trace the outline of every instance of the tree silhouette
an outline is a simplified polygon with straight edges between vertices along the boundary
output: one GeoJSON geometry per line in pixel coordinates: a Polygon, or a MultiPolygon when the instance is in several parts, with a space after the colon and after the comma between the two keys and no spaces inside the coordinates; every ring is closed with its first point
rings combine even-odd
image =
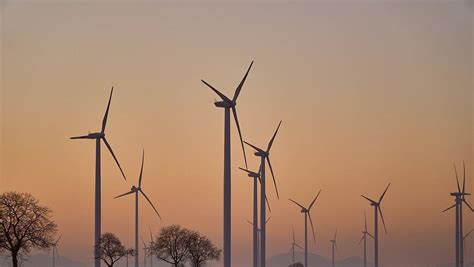
{"type": "Polygon", "coordinates": [[[115,234],[111,233],[103,233],[99,241],[99,258],[109,267],[113,267],[116,262],[122,258],[126,256],[129,251],[124,247],[119,239],[115,234]]]}
{"type": "Polygon", "coordinates": [[[182,228],[178,225],[173,225],[161,228],[159,236],[151,243],[150,250],[151,253],[161,260],[173,265],[177,267],[178,266],[186,261],[189,251],[187,244],[188,244],[189,234],[189,230],[182,228]]]}
{"type": "Polygon", "coordinates": [[[48,208],[39,204],[39,202],[29,193],[7,192],[0,195],[0,253],[9,253],[12,259],[13,267],[18,267],[18,262],[23,256],[27,256],[32,249],[41,249],[45,250],[51,247],[54,241],[54,237],[57,231],[57,225],[52,221],[51,216],[52,211],[48,208]]]}
{"type": "Polygon", "coordinates": [[[188,245],[187,243],[189,253],[188,254],[188,258],[191,262],[194,267],[199,267],[206,262],[210,260],[219,260],[221,254],[221,250],[214,246],[210,240],[205,236],[200,235],[199,233],[194,231],[189,231],[188,245]]]}

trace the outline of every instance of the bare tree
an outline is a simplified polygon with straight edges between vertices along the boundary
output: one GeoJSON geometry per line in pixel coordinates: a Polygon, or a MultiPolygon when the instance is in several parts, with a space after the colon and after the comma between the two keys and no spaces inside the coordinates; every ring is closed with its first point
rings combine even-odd
{"type": "Polygon", "coordinates": [[[19,258],[27,256],[32,249],[41,249],[45,250],[50,248],[54,241],[54,237],[57,231],[57,225],[52,221],[51,216],[52,211],[48,208],[39,204],[39,202],[29,193],[7,192],[0,195],[0,253],[9,253],[12,259],[13,267],[18,267],[19,258]]]}
{"type": "Polygon", "coordinates": [[[132,248],[128,248],[126,251],[126,266],[128,267],[129,263],[129,257],[132,256],[132,257],[135,256],[135,250],[132,248]]]}
{"type": "Polygon", "coordinates": [[[189,250],[188,257],[194,267],[199,267],[206,262],[212,260],[219,260],[221,254],[221,250],[214,246],[210,240],[205,236],[200,235],[198,232],[192,231],[189,234],[188,243],[187,245],[189,250]]]}
{"type": "Polygon", "coordinates": [[[109,267],[113,267],[115,263],[124,257],[128,255],[129,251],[122,244],[118,237],[112,233],[105,233],[101,235],[99,243],[99,258],[104,261],[105,264],[109,267]]]}
{"type": "Polygon", "coordinates": [[[188,247],[189,230],[182,228],[178,225],[173,225],[161,228],[159,236],[151,243],[150,250],[151,253],[161,260],[173,265],[177,267],[178,266],[186,261],[189,252],[188,247]]]}

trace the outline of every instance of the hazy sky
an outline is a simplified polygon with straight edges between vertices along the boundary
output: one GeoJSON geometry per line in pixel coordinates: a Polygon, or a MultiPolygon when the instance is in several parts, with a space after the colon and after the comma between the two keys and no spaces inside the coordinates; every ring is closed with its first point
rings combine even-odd
{"type": "MultiPolygon", "coordinates": [[[[467,1],[340,1],[284,3],[192,3],[81,1],[27,2],[3,1],[1,12],[1,151],[0,190],[29,191],[54,210],[54,217],[63,235],[61,255],[87,262],[91,257],[93,241],[94,141],[68,139],[72,136],[99,130],[110,87],[116,88],[109,116],[108,137],[129,179],[124,182],[110,155],[103,149],[102,230],[115,232],[130,247],[133,239],[133,198],[112,199],[137,182],[142,147],[146,154],[143,187],[163,215],[162,222],[142,200],[140,207],[141,230],[145,236],[149,224],[156,233],[161,226],[177,223],[204,233],[220,246],[222,241],[223,110],[214,107],[215,94],[199,81],[202,77],[230,96],[252,59],[255,63],[240,96],[237,107],[245,140],[265,146],[280,119],[283,123],[272,150],[272,161],[282,198],[277,201],[273,188],[268,187],[272,211],[268,229],[267,256],[286,252],[290,247],[292,225],[300,243],[303,237],[303,217],[287,197],[308,204],[320,188],[322,193],[312,213],[317,231],[317,245],[310,243],[310,251],[329,257],[331,236],[338,225],[340,257],[360,255],[362,247],[357,245],[363,225],[363,211],[367,211],[371,229],[373,211],[360,194],[377,198],[389,181],[393,184],[384,201],[383,208],[389,234],[381,236],[381,262],[389,266],[449,262],[453,257],[454,212],[439,212],[454,203],[448,192],[455,190],[453,162],[460,166],[466,159],[469,190],[473,191],[474,162],[472,157],[473,75],[473,14],[467,1]]],[[[244,164],[236,130],[232,123],[232,184],[233,262],[242,266],[251,266],[251,227],[244,221],[252,216],[252,181],[236,168],[244,164]]],[[[248,148],[249,167],[257,169],[258,161],[248,148]]],[[[474,227],[474,215],[465,213],[465,228],[474,227]]],[[[468,257],[474,261],[474,238],[468,241],[468,257]]]]}

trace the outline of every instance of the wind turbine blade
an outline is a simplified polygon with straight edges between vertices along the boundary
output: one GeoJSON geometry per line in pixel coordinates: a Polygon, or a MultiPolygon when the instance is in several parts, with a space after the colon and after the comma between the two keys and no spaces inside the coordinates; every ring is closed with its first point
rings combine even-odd
{"type": "Polygon", "coordinates": [[[465,240],[474,230],[474,229],[471,229],[464,237],[465,240]]]}
{"type": "Polygon", "coordinates": [[[381,216],[382,221],[384,228],[386,234],[388,234],[386,227],[386,226],[383,215],[382,210],[380,206],[378,206],[379,212],[381,216]]]}
{"type": "Polygon", "coordinates": [[[303,209],[305,209],[302,205],[293,200],[289,198],[288,200],[294,203],[303,209]]]}
{"type": "Polygon", "coordinates": [[[442,211],[443,212],[445,212],[455,207],[456,207],[457,204],[455,204],[442,211]]]}
{"type": "Polygon", "coordinates": [[[266,158],[271,172],[274,185],[276,191],[277,199],[279,199],[279,194],[276,181],[274,175],[274,174],[270,160],[270,159],[268,155],[266,158]]]}
{"type": "Polygon", "coordinates": [[[458,192],[461,193],[461,189],[458,177],[456,165],[454,164],[453,163],[454,167],[454,168],[456,179],[457,184],[458,192]]]}
{"type": "Polygon", "coordinates": [[[464,160],[463,162],[463,182],[462,189],[462,193],[465,193],[466,175],[465,164],[464,160]]]}
{"type": "Polygon", "coordinates": [[[129,192],[119,195],[113,198],[115,199],[128,195],[134,193],[134,191],[129,191],[129,192]]]}
{"type": "Polygon", "coordinates": [[[159,213],[151,201],[148,197],[141,188],[140,190],[139,190],[149,203],[152,207],[160,219],[161,219],[161,217],[159,213]]]}
{"type": "Polygon", "coordinates": [[[201,80],[201,81],[214,91],[222,100],[227,102],[231,102],[231,100],[227,97],[212,86],[210,84],[203,80],[201,80]]]}
{"type": "Polygon", "coordinates": [[[271,210],[269,202],[267,197],[265,195],[265,200],[269,211],[271,214],[271,210]]]}
{"type": "Polygon", "coordinates": [[[252,226],[254,226],[253,223],[248,220],[245,221],[252,226]]]}
{"type": "Polygon", "coordinates": [[[243,142],[248,145],[249,146],[250,146],[255,150],[259,152],[261,152],[265,153],[266,152],[261,149],[245,141],[243,142]]]}
{"type": "Polygon", "coordinates": [[[294,245],[299,248],[303,250],[303,249],[304,248],[299,245],[295,243],[294,245]]]}
{"type": "Polygon", "coordinates": [[[232,109],[235,121],[239,135],[242,149],[243,150],[244,160],[246,168],[248,168],[247,162],[245,149],[241,132],[240,124],[239,123],[237,113],[235,106],[233,106],[232,109]]]}
{"type": "Polygon", "coordinates": [[[361,195],[361,196],[370,202],[376,204],[377,202],[363,195],[361,195]]]}
{"type": "Polygon", "coordinates": [[[294,232],[294,228],[292,225],[292,233],[293,239],[293,243],[295,243],[295,236],[294,232]]]}
{"type": "Polygon", "coordinates": [[[239,167],[239,169],[249,174],[252,174],[252,172],[247,169],[239,167]]]}
{"type": "Polygon", "coordinates": [[[103,118],[102,125],[101,133],[104,133],[105,131],[108,115],[111,102],[113,91],[114,87],[112,87],[110,94],[109,99],[105,113],[103,118]]]}
{"type": "Polygon", "coordinates": [[[271,215],[265,222],[266,225],[271,218],[271,215]]]}
{"type": "Polygon", "coordinates": [[[320,189],[318,193],[311,203],[308,209],[309,210],[310,210],[319,196],[321,192],[321,191],[320,189]]]}
{"type": "Polygon", "coordinates": [[[57,245],[60,240],[62,236],[62,233],[55,242],[54,244],[57,245]]]}
{"type": "Polygon", "coordinates": [[[379,200],[379,202],[380,204],[383,199],[385,195],[391,184],[390,182],[381,196],[379,200]]]}
{"type": "Polygon", "coordinates": [[[143,238],[140,234],[140,238],[142,242],[144,248],[146,248],[146,244],[143,239],[143,238]]]}
{"type": "Polygon", "coordinates": [[[113,157],[116,163],[119,168],[122,175],[124,179],[125,181],[126,179],[126,177],[122,169],[120,164],[113,151],[110,145],[105,137],[102,138],[102,139],[113,157]]]}
{"type": "Polygon", "coordinates": [[[153,236],[152,231],[150,226],[149,225],[149,230],[151,241],[152,243],[153,241],[153,236]]]}
{"type": "Polygon", "coordinates": [[[282,121],[280,121],[276,130],[270,141],[268,145],[266,153],[267,151],[267,154],[270,150],[273,144],[274,140],[281,125],[282,121]]]}
{"type": "Polygon", "coordinates": [[[365,236],[364,234],[358,243],[360,245],[363,240],[364,240],[365,236]]]}
{"type": "Polygon", "coordinates": [[[310,222],[312,230],[313,238],[314,244],[315,242],[315,232],[314,227],[310,213],[308,211],[308,215],[310,222]]]}
{"type": "Polygon", "coordinates": [[[141,168],[139,176],[139,183],[138,187],[141,188],[142,179],[144,164],[144,148],[142,154],[142,159],[141,168]]]}
{"type": "Polygon", "coordinates": [[[371,237],[371,238],[375,239],[375,237],[371,234],[368,232],[365,233],[371,237]]]}
{"type": "Polygon", "coordinates": [[[338,229],[336,227],[335,235],[334,236],[334,240],[336,240],[337,236],[338,229]]]}
{"type": "Polygon", "coordinates": [[[91,139],[88,135],[84,135],[82,136],[78,136],[70,137],[70,139],[91,139]]]}
{"type": "Polygon", "coordinates": [[[367,232],[368,231],[367,226],[367,219],[365,210],[364,211],[365,226],[365,232],[367,232]]]}
{"type": "Polygon", "coordinates": [[[468,203],[466,199],[461,200],[472,210],[470,211],[474,211],[474,210],[470,204],[468,203]]]}
{"type": "Polygon", "coordinates": [[[246,79],[251,68],[253,64],[253,61],[252,61],[249,67],[242,80],[236,89],[236,90],[234,94],[233,101],[236,101],[240,93],[242,87],[246,79]]]}
{"type": "Polygon", "coordinates": [[[58,248],[56,246],[52,249],[55,249],[56,253],[56,258],[60,258],[60,256],[58,248]]]}

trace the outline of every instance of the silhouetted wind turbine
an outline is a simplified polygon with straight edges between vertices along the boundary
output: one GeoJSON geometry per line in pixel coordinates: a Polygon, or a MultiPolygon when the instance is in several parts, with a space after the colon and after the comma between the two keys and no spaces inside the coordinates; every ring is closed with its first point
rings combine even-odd
{"type": "MultiPolygon", "coordinates": [[[[261,256],[260,254],[260,250],[258,249],[260,242],[260,238],[258,237],[261,230],[260,229],[258,226],[258,224],[255,224],[247,220],[247,224],[248,222],[253,228],[257,230],[257,252],[256,256],[257,260],[257,264],[261,256]]],[[[268,217],[266,221],[265,220],[265,224],[267,224],[271,217],[272,216],[268,217]]],[[[255,266],[259,266],[258,264],[255,266]]]]}
{"type": "Polygon", "coordinates": [[[367,267],[367,236],[374,238],[368,231],[367,226],[367,222],[366,213],[364,212],[365,225],[364,226],[364,231],[362,231],[363,235],[360,241],[359,240],[359,245],[363,240],[364,242],[364,267],[367,267]]]}
{"type": "Polygon", "coordinates": [[[334,236],[334,239],[330,241],[332,245],[332,267],[335,267],[335,250],[339,249],[337,247],[337,228],[334,236]]]}
{"type": "Polygon", "coordinates": [[[57,240],[52,244],[52,255],[53,263],[53,267],[55,267],[55,261],[56,253],[59,258],[59,253],[57,248],[58,246],[59,240],[61,239],[62,235],[62,233],[57,240]]]}
{"type": "MultiPolygon", "coordinates": [[[[150,266],[153,267],[153,253],[151,253],[151,250],[149,246],[150,254],[149,252],[150,258],[150,266]]],[[[150,239],[152,243],[154,239],[153,240],[153,236],[150,225],[149,227],[150,239]]]]}
{"type": "MultiPolygon", "coordinates": [[[[258,185],[257,180],[260,180],[260,174],[255,172],[250,171],[246,169],[242,168],[238,167],[247,173],[249,177],[253,178],[253,224],[252,222],[253,228],[253,266],[256,267],[258,266],[258,213],[258,196],[257,187],[258,185]]],[[[266,199],[267,205],[270,211],[270,207],[269,205],[267,197],[266,199]]]]}
{"type": "MultiPolygon", "coordinates": [[[[161,217],[157,210],[151,201],[145,193],[142,188],[143,166],[144,168],[144,152],[143,150],[141,168],[138,180],[138,187],[134,186],[132,186],[129,192],[120,195],[115,197],[115,199],[131,194],[135,194],[135,267],[139,267],[139,257],[138,236],[139,238],[138,229],[139,224],[138,221],[138,207],[139,193],[141,193],[145,198],[154,210],[157,215],[161,220],[161,217]]],[[[145,257],[146,259],[146,254],[145,257]]]]}
{"type": "Polygon", "coordinates": [[[291,249],[290,249],[292,252],[292,266],[296,265],[295,264],[295,247],[297,247],[303,250],[303,249],[300,245],[296,243],[295,239],[294,228],[292,228],[292,233],[293,237],[291,245],[291,249]]]}
{"type": "MultiPolygon", "coordinates": [[[[281,124],[281,121],[280,121],[277,128],[268,145],[266,150],[261,149],[247,142],[244,142],[256,150],[255,155],[261,158],[260,170],[261,192],[260,196],[261,198],[260,208],[261,206],[261,218],[266,218],[266,210],[265,206],[266,194],[265,165],[265,161],[267,161],[271,172],[276,192],[278,200],[279,196],[278,190],[271,163],[269,156],[270,155],[270,151],[281,124]]],[[[260,252],[261,256],[260,260],[261,262],[260,266],[265,267],[266,263],[266,226],[262,219],[260,225],[261,232],[260,233],[261,237],[260,238],[261,242],[260,247],[260,252]]]]}
{"type": "Polygon", "coordinates": [[[104,117],[103,118],[101,131],[96,133],[90,133],[87,135],[81,136],[71,137],[71,139],[94,139],[96,142],[96,159],[95,182],[95,231],[94,235],[95,239],[94,248],[94,267],[100,267],[101,263],[99,255],[99,242],[101,235],[101,140],[102,140],[110,152],[119,168],[122,175],[126,181],[126,177],[111,147],[106,138],[105,133],[106,125],[113,92],[113,87],[112,87],[104,117]]]}
{"type": "Polygon", "coordinates": [[[224,240],[223,249],[224,267],[231,267],[231,146],[230,123],[230,108],[233,114],[240,138],[246,169],[247,167],[247,163],[244,146],[236,109],[236,102],[248,74],[253,64],[253,60],[242,80],[236,89],[232,99],[229,98],[205,81],[200,80],[215,92],[222,100],[214,103],[216,107],[224,108],[225,112],[224,121],[224,224],[223,231],[224,240]]]}
{"type": "Polygon", "coordinates": [[[458,191],[450,194],[450,195],[455,197],[455,204],[442,211],[445,212],[452,208],[456,208],[455,231],[455,249],[456,267],[464,267],[464,248],[463,250],[464,245],[462,241],[463,233],[463,203],[465,204],[473,211],[472,207],[467,201],[464,197],[470,195],[470,193],[465,192],[465,165],[463,161],[463,183],[462,190],[460,185],[459,180],[457,173],[456,167],[454,164],[454,169],[456,178],[457,186],[458,191]]]}
{"type": "Polygon", "coordinates": [[[146,265],[147,251],[151,250],[150,249],[150,247],[146,245],[145,241],[143,239],[141,235],[140,237],[143,245],[144,257],[144,267],[146,267],[146,265]]]}
{"type": "Polygon", "coordinates": [[[321,192],[321,189],[316,196],[310,204],[308,208],[306,208],[292,199],[288,199],[292,202],[301,208],[301,213],[304,213],[305,223],[304,227],[305,239],[305,247],[304,249],[305,253],[305,267],[308,267],[308,253],[307,234],[307,220],[309,216],[309,218],[312,230],[314,244],[315,242],[315,237],[314,226],[311,218],[310,211],[321,192]]]}
{"type": "Polygon", "coordinates": [[[379,260],[378,253],[378,212],[380,212],[380,214],[384,228],[386,235],[387,231],[383,215],[382,210],[380,206],[383,199],[387,191],[391,184],[392,183],[389,183],[382,195],[380,197],[378,202],[371,199],[363,195],[361,196],[370,202],[370,205],[374,207],[374,213],[375,211],[374,220],[374,266],[376,267],[380,266],[378,264],[379,260]]]}

